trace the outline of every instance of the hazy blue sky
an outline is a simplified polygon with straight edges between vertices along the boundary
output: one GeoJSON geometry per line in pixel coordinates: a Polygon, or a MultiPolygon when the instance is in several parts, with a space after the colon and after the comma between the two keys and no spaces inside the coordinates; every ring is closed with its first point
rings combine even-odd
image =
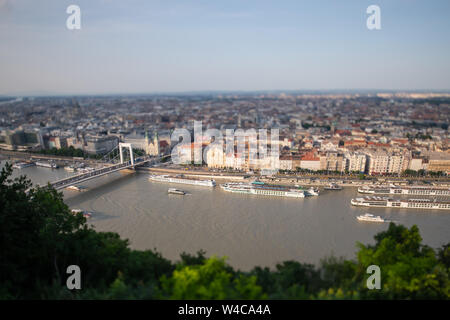
{"type": "Polygon", "coordinates": [[[330,89],[423,89],[450,90],[450,1],[382,0],[329,1],[313,0],[278,1],[252,0],[157,1],[145,0],[0,0],[0,94],[41,93],[128,93],[217,90],[330,89]],[[71,31],[66,29],[66,7],[75,3],[81,7],[81,30],[71,31]],[[366,28],[366,7],[374,3],[381,7],[381,30],[371,31],[366,28]]]}

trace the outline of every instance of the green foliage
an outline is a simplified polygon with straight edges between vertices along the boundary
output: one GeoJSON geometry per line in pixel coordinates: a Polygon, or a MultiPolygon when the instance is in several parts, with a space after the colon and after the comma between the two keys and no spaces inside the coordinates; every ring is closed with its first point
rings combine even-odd
{"type": "Polygon", "coordinates": [[[149,250],[141,251],[133,250],[128,255],[126,264],[124,268],[124,278],[129,282],[135,284],[149,283],[158,279],[165,275],[169,275],[174,271],[174,267],[170,261],[162,257],[160,253],[149,250]]]}
{"type": "Polygon", "coordinates": [[[439,249],[438,254],[438,259],[440,263],[442,263],[448,270],[450,267],[450,243],[443,246],[443,247],[439,249]]]}
{"type": "Polygon", "coordinates": [[[143,156],[146,154],[144,150],[143,149],[133,148],[133,151],[134,157],[138,157],[143,156]]]}
{"type": "Polygon", "coordinates": [[[323,281],[326,288],[341,288],[356,289],[354,285],[355,276],[357,268],[357,264],[353,261],[345,260],[342,258],[337,258],[333,256],[326,258],[321,261],[321,276],[323,281]]]}
{"type": "Polygon", "coordinates": [[[64,147],[57,149],[58,148],[44,149],[41,150],[37,153],[48,155],[62,156],[75,157],[87,157],[87,155],[83,150],[74,148],[75,147],[71,146],[69,147],[64,147]]]}
{"type": "Polygon", "coordinates": [[[2,235],[0,242],[0,250],[2,254],[2,261],[0,265],[0,273],[9,277],[2,277],[1,287],[7,288],[8,292],[16,297],[28,297],[39,289],[39,286],[61,278],[62,264],[70,253],[65,245],[86,228],[85,219],[80,215],[73,215],[63,201],[61,194],[50,188],[32,188],[31,182],[22,176],[13,180],[9,178],[12,171],[11,167],[8,163],[2,170],[0,176],[0,231],[2,235]]]}
{"type": "Polygon", "coordinates": [[[320,279],[319,272],[315,269],[313,265],[300,263],[295,261],[286,261],[276,266],[276,270],[275,276],[279,287],[278,294],[278,298],[303,298],[303,292],[314,292],[319,286],[321,280],[320,279]],[[289,288],[291,292],[284,292],[283,288],[289,288]],[[301,296],[297,296],[300,291],[301,296]],[[300,287],[305,289],[301,291],[300,287]]]}
{"type": "MultiPolygon", "coordinates": [[[[81,149],[75,148],[72,146],[68,147],[62,147],[58,149],[57,148],[43,149],[33,152],[35,153],[47,155],[51,155],[65,157],[78,157],[88,159],[86,158],[95,159],[102,159],[104,155],[102,154],[90,154],[81,149]]],[[[144,155],[145,153],[143,150],[139,149],[133,149],[133,153],[134,153],[136,157],[144,155]]],[[[118,154],[118,151],[116,151],[115,154],[118,154]]]]}
{"type": "Polygon", "coordinates": [[[427,246],[421,244],[422,239],[419,233],[417,226],[413,226],[409,229],[403,226],[391,223],[388,230],[375,236],[376,244],[372,246],[368,245],[359,244],[358,260],[361,273],[370,265],[377,265],[381,267],[382,290],[370,290],[364,289],[364,284],[362,285],[361,292],[368,297],[378,297],[394,299],[420,298],[431,298],[446,299],[450,298],[449,293],[449,288],[450,284],[448,276],[448,268],[443,264],[439,263],[438,259],[434,250],[427,246]]]}
{"type": "Polygon", "coordinates": [[[164,276],[161,278],[162,288],[162,297],[172,299],[261,299],[265,297],[260,286],[256,285],[256,277],[247,277],[241,274],[237,275],[230,272],[226,264],[224,258],[220,259],[215,257],[204,260],[201,265],[182,265],[174,271],[171,277],[164,276]]]}
{"type": "Polygon", "coordinates": [[[194,265],[199,265],[204,263],[206,259],[206,255],[205,257],[206,252],[202,250],[199,250],[195,256],[188,253],[184,252],[180,254],[181,260],[181,264],[189,266],[194,265]]]}
{"type": "Polygon", "coordinates": [[[98,232],[87,226],[85,218],[80,214],[74,215],[63,201],[63,196],[51,187],[33,188],[30,181],[23,177],[9,179],[12,172],[11,165],[7,164],[0,173],[0,250],[2,254],[0,273],[4,275],[0,279],[0,297],[33,299],[40,298],[54,298],[60,294],[59,298],[74,297],[77,293],[71,293],[64,289],[54,289],[65,287],[66,267],[74,264],[80,266],[82,273],[82,281],[88,290],[94,288],[100,292],[108,288],[116,279],[121,271],[126,280],[139,278],[146,282],[156,282],[161,275],[170,273],[172,269],[171,263],[156,253],[144,251],[140,252],[130,250],[128,241],[120,239],[119,234],[98,232]]]}
{"type": "Polygon", "coordinates": [[[402,176],[422,177],[424,176],[435,177],[441,177],[446,176],[446,173],[442,171],[429,171],[427,172],[423,169],[418,170],[418,171],[407,169],[402,172],[402,176]]]}
{"type": "Polygon", "coordinates": [[[276,265],[275,269],[256,267],[248,272],[236,271],[225,262],[225,258],[206,257],[206,252],[200,250],[194,255],[182,252],[180,261],[173,263],[155,251],[148,250],[142,251],[130,249],[128,240],[121,239],[118,234],[109,232],[98,232],[87,226],[85,218],[80,214],[73,214],[64,202],[61,194],[49,186],[44,188],[33,188],[31,182],[24,177],[11,179],[12,168],[8,163],[2,170],[0,176],[0,274],[0,299],[267,299],[449,299],[450,242],[437,251],[424,245],[417,226],[409,228],[391,223],[388,230],[375,235],[375,245],[358,244],[357,261],[331,257],[322,260],[318,267],[294,261],[286,261],[276,265]],[[66,267],[74,264],[80,266],[82,273],[82,290],[69,291],[66,287],[66,267]],[[366,285],[367,275],[366,270],[369,265],[379,265],[381,272],[381,290],[369,290],[366,285]]]}

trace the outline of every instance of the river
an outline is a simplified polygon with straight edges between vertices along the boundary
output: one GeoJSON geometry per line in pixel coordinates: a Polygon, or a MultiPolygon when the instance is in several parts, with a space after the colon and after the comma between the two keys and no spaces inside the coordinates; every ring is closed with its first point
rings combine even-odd
{"type": "MultiPolygon", "coordinates": [[[[117,232],[124,238],[128,238],[133,249],[155,249],[171,260],[178,260],[181,252],[194,253],[203,248],[209,255],[226,256],[228,263],[242,270],[248,270],[257,265],[273,267],[281,261],[290,260],[312,263],[318,263],[322,258],[331,255],[355,258],[357,242],[374,243],[373,235],[388,228],[388,224],[367,223],[358,222],[355,217],[366,212],[377,214],[409,227],[417,224],[425,243],[435,248],[450,242],[450,211],[419,210],[415,209],[359,208],[350,206],[350,199],[358,194],[356,188],[346,188],[340,191],[323,191],[319,197],[297,198],[287,198],[256,196],[228,193],[220,189],[185,185],[176,185],[149,181],[147,173],[125,173],[119,172],[83,183],[89,189],[84,192],[64,190],[65,201],[72,208],[83,209],[93,213],[93,217],[88,221],[96,230],[117,232]],[[169,187],[178,187],[191,194],[183,196],[166,194],[169,187]]],[[[14,171],[14,176],[25,173],[34,183],[44,183],[50,180],[56,180],[73,174],[61,169],[53,170],[36,166],[14,171]]]]}

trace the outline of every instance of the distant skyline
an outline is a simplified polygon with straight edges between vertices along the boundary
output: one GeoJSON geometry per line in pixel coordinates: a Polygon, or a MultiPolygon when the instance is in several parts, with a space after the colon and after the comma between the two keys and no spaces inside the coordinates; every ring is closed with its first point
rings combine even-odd
{"type": "Polygon", "coordinates": [[[450,90],[436,90],[426,89],[404,90],[378,89],[346,89],[302,90],[283,90],[278,90],[204,90],[186,91],[132,92],[76,93],[58,92],[60,93],[48,92],[17,92],[13,94],[0,94],[0,98],[10,98],[14,99],[18,98],[58,97],[139,97],[146,97],[165,96],[169,97],[186,96],[221,96],[225,97],[234,96],[262,96],[277,95],[296,96],[319,95],[327,96],[340,95],[358,95],[362,96],[387,95],[400,95],[404,94],[409,95],[415,95],[420,94],[432,96],[436,98],[450,97],[450,90]]]}
{"type": "Polygon", "coordinates": [[[450,0],[427,1],[407,0],[296,1],[234,0],[199,1],[89,0],[0,0],[0,95],[51,95],[181,93],[185,92],[315,91],[363,90],[388,91],[450,91],[450,18],[450,0]],[[367,30],[366,25],[366,8],[373,3],[381,7],[381,30],[367,30]],[[71,3],[81,7],[81,30],[70,31],[66,28],[67,8],[71,3]]]}

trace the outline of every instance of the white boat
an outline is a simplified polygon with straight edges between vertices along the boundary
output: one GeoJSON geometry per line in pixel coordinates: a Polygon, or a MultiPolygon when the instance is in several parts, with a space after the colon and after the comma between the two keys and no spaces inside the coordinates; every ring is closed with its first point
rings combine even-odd
{"type": "Polygon", "coordinates": [[[66,166],[63,168],[67,171],[71,172],[75,172],[77,169],[77,168],[71,165],[72,166],[66,166]]]}
{"type": "Polygon", "coordinates": [[[169,188],[168,191],[169,195],[170,194],[185,195],[187,193],[184,191],[179,189],[173,188],[169,188]]]}
{"type": "Polygon", "coordinates": [[[307,190],[306,191],[307,195],[312,196],[319,196],[320,192],[318,188],[310,187],[312,188],[310,188],[307,190]]]}
{"type": "Polygon", "coordinates": [[[377,216],[367,213],[363,214],[365,215],[361,215],[357,216],[357,220],[359,221],[376,222],[384,222],[388,221],[379,216],[377,216]]]}
{"type": "Polygon", "coordinates": [[[287,197],[304,198],[305,196],[305,191],[299,188],[296,189],[285,186],[277,185],[272,185],[266,184],[262,182],[255,182],[251,183],[226,183],[221,185],[221,187],[224,191],[237,193],[252,194],[256,195],[277,196],[287,197]]]}
{"type": "Polygon", "coordinates": [[[37,161],[36,164],[36,166],[44,167],[46,168],[57,169],[59,167],[56,163],[52,162],[37,161]]]}
{"type": "Polygon", "coordinates": [[[83,211],[83,216],[88,219],[89,218],[93,217],[92,216],[92,213],[85,211],[84,213],[83,211]]]}
{"type": "Polygon", "coordinates": [[[397,186],[392,184],[390,185],[366,186],[359,187],[358,190],[359,193],[370,194],[386,194],[409,195],[432,196],[450,196],[450,188],[444,188],[424,186],[397,186]]]}
{"type": "Polygon", "coordinates": [[[78,192],[85,191],[87,188],[83,186],[82,186],[70,186],[66,187],[67,190],[80,191],[78,192]]]}
{"type": "Polygon", "coordinates": [[[87,219],[88,219],[92,217],[92,213],[79,209],[72,209],[71,211],[74,215],[82,213],[81,214],[87,219]]]}
{"type": "Polygon", "coordinates": [[[446,210],[450,210],[450,201],[441,200],[435,199],[395,199],[386,197],[374,196],[367,196],[365,197],[360,197],[351,199],[350,203],[355,206],[370,207],[380,207],[406,209],[425,209],[446,210]]]}
{"type": "Polygon", "coordinates": [[[150,175],[149,180],[153,181],[164,182],[173,183],[186,184],[199,186],[214,187],[215,187],[216,183],[215,180],[202,180],[188,179],[181,176],[173,177],[166,175],[150,175]]]}
{"type": "Polygon", "coordinates": [[[33,162],[20,162],[13,164],[13,166],[12,167],[16,169],[22,169],[28,167],[35,166],[35,163],[33,162]]]}
{"type": "Polygon", "coordinates": [[[82,167],[84,168],[79,168],[76,170],[80,173],[88,173],[96,169],[92,168],[93,167],[82,167]]]}
{"type": "Polygon", "coordinates": [[[342,187],[334,183],[331,183],[327,186],[323,188],[326,190],[342,190],[342,187]]]}

